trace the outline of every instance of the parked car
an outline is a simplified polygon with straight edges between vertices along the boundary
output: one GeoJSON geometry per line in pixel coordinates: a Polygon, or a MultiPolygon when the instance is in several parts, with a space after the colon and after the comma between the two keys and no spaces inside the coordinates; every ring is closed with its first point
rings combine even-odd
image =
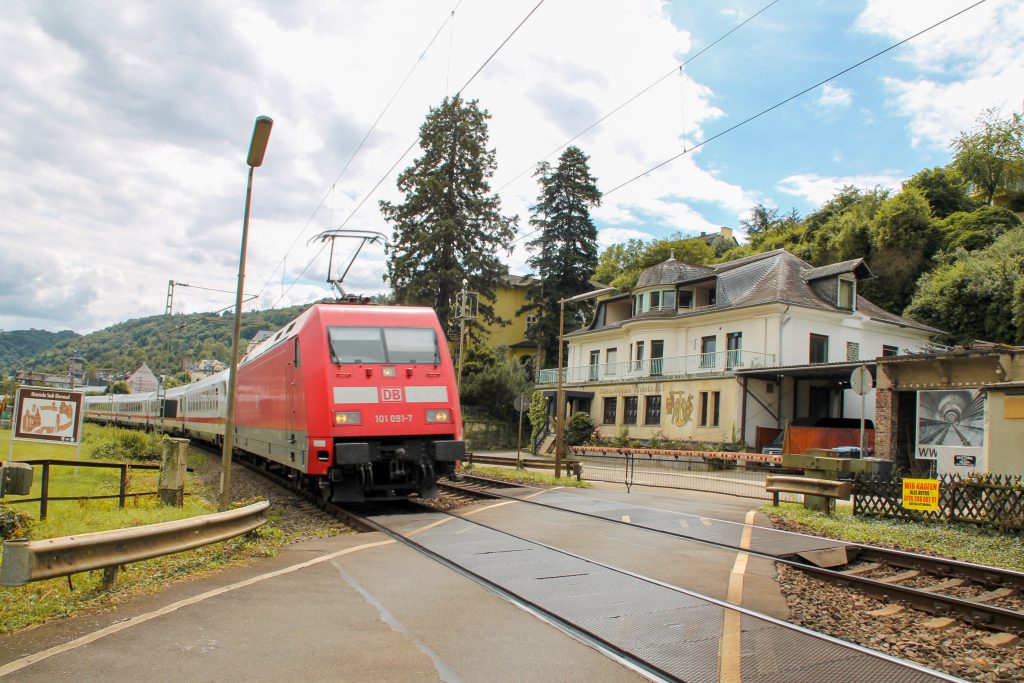
{"type": "Polygon", "coordinates": [[[764,447],[761,451],[762,454],[778,455],[782,453],[782,449],[785,433],[784,431],[780,431],[776,436],[771,443],[764,447]]]}

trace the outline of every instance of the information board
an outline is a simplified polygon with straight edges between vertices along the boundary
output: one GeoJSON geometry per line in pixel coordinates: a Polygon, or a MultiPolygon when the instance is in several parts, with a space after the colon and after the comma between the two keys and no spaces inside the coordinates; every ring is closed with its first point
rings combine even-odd
{"type": "Polygon", "coordinates": [[[938,511],[939,497],[939,481],[932,479],[908,479],[903,479],[902,505],[904,509],[934,512],[938,511]]]}
{"type": "Polygon", "coordinates": [[[83,399],[83,392],[53,389],[44,387],[18,387],[16,397],[16,411],[13,417],[12,438],[18,440],[54,442],[75,445],[81,442],[81,431],[83,399]]]}

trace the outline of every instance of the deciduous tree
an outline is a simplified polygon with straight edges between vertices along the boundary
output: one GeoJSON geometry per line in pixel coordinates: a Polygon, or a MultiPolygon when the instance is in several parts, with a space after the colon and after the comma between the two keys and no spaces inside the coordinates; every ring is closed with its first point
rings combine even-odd
{"type": "Polygon", "coordinates": [[[1009,183],[1024,176],[1024,114],[1016,112],[1004,119],[997,108],[986,109],[977,119],[975,128],[970,131],[962,132],[952,143],[954,154],[952,165],[983,194],[988,205],[992,205],[995,192],[1009,183]]]}
{"type": "Polygon", "coordinates": [[[908,317],[949,332],[947,342],[964,343],[979,339],[994,342],[1017,344],[1024,342],[1024,228],[1015,228],[1001,236],[990,247],[974,252],[961,251],[931,272],[923,276],[911,303],[905,312],[908,317]]]}
{"type": "Polygon", "coordinates": [[[951,167],[933,167],[935,168],[921,170],[902,184],[902,189],[915,188],[923,193],[931,209],[933,217],[941,219],[957,212],[972,211],[976,206],[975,202],[970,198],[968,191],[968,184],[958,171],[951,167]]]}

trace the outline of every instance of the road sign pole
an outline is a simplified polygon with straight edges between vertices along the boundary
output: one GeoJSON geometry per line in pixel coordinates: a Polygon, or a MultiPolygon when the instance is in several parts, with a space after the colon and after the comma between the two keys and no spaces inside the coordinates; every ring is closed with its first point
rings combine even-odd
{"type": "Polygon", "coordinates": [[[523,413],[525,407],[522,394],[519,395],[518,400],[519,405],[517,406],[519,414],[519,420],[517,442],[517,469],[522,469],[521,454],[521,441],[522,435],[523,413]]]}
{"type": "Polygon", "coordinates": [[[859,443],[860,447],[860,457],[864,458],[866,453],[865,448],[865,421],[866,399],[866,394],[861,394],[861,409],[860,432],[860,439],[859,443]]]}

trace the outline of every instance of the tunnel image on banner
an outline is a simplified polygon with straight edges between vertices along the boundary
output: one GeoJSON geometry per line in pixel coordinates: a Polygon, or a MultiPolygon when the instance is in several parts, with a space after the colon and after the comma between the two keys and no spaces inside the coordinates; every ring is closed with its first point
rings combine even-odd
{"type": "Polygon", "coordinates": [[[985,439],[985,394],[978,390],[935,390],[937,391],[918,391],[916,459],[921,460],[936,460],[938,473],[985,471],[984,443],[985,439]]]}

